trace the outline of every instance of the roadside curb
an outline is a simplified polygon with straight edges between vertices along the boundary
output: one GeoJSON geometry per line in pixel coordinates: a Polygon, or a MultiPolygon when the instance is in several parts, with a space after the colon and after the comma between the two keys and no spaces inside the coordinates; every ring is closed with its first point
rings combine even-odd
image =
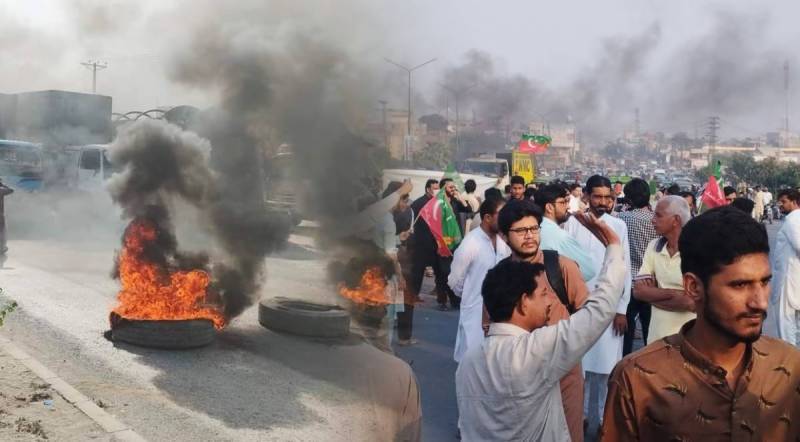
{"type": "Polygon", "coordinates": [[[146,440],[126,425],[95,404],[91,399],[84,395],[37,360],[25,352],[7,338],[0,334],[0,349],[21,363],[46,382],[63,397],[101,427],[116,440],[126,442],[146,442],[146,440]]]}

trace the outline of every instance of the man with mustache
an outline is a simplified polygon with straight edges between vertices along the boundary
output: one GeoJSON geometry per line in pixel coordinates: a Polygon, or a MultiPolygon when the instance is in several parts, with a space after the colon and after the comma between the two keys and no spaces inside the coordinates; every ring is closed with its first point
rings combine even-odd
{"type": "Polygon", "coordinates": [[[685,294],[681,269],[681,259],[678,247],[679,239],[683,226],[691,220],[690,209],[685,199],[676,195],[667,195],[657,203],[652,222],[656,232],[662,236],[648,243],[633,290],[634,298],[652,304],[651,318],[648,334],[651,343],[678,332],[684,323],[694,318],[694,301],[685,294]]]}
{"type": "MultiPolygon", "coordinates": [[[[545,296],[550,300],[550,310],[547,324],[551,325],[565,319],[585,304],[589,292],[576,262],[555,252],[545,251],[541,248],[544,218],[540,207],[530,200],[513,200],[508,202],[498,214],[498,226],[502,237],[511,249],[511,256],[505,260],[528,262],[545,266],[546,279],[544,283],[545,296]]],[[[564,413],[572,442],[579,442],[583,440],[583,378],[580,364],[576,364],[562,379],[560,383],[564,413]]],[[[597,241],[603,241],[602,236],[597,241]]]]}
{"type": "MultiPolygon", "coordinates": [[[[555,309],[564,307],[556,297],[548,293],[544,266],[523,260],[506,259],[488,272],[482,286],[483,301],[492,322],[486,340],[466,353],[456,372],[456,385],[462,441],[569,441],[571,436],[562,408],[559,380],[575,367],[583,355],[613,319],[624,282],[625,266],[620,241],[612,229],[591,215],[577,214],[607,245],[607,251],[597,287],[582,308],[569,318],[550,325],[555,309]]],[[[535,216],[525,216],[511,227],[511,234],[525,241],[537,235],[539,226],[535,216]]],[[[504,210],[524,202],[508,202],[504,210]]]]}
{"type": "MultiPolygon", "coordinates": [[[[584,413],[590,433],[596,430],[603,415],[603,407],[606,400],[608,377],[617,362],[622,359],[624,335],[627,329],[627,307],[632,286],[630,250],[627,227],[624,221],[611,215],[615,204],[615,198],[610,180],[606,177],[595,175],[587,180],[585,193],[588,197],[589,213],[610,226],[621,240],[625,256],[626,280],[617,309],[617,313],[611,325],[584,357],[582,363],[585,376],[584,389],[584,413]]],[[[564,229],[574,237],[581,246],[591,257],[597,269],[602,264],[604,253],[604,245],[576,219],[570,218],[565,224],[564,229]]],[[[597,276],[586,283],[590,290],[594,289],[599,279],[597,276]]]]}
{"type": "Polygon", "coordinates": [[[686,294],[694,300],[697,318],[685,324],[678,333],[651,344],[620,362],[611,377],[601,441],[665,441],[682,440],[705,441],[797,441],[800,433],[800,351],[783,341],[762,335],[762,325],[766,317],[772,275],[769,260],[769,243],[765,229],[749,215],[733,207],[723,206],[709,211],[691,220],[683,229],[679,241],[683,279],[686,294]]]}

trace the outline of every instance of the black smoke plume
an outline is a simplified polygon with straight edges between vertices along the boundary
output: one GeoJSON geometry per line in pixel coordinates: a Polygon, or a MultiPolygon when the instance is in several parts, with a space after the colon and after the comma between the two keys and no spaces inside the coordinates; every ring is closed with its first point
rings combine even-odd
{"type": "MultiPolygon", "coordinates": [[[[288,226],[279,218],[269,216],[262,202],[258,204],[258,192],[246,187],[251,182],[260,182],[260,163],[245,164],[234,162],[239,167],[232,176],[231,167],[224,161],[220,161],[220,168],[214,169],[211,165],[211,145],[208,140],[165,122],[144,120],[123,128],[110,148],[110,160],[121,172],[112,177],[109,183],[109,190],[113,200],[123,208],[123,215],[131,219],[145,219],[158,226],[160,240],[153,245],[157,250],[148,251],[154,262],[182,268],[192,265],[211,271],[213,291],[220,296],[227,318],[235,317],[256,300],[263,274],[265,256],[283,243],[288,235],[288,226]],[[198,221],[205,226],[222,250],[211,259],[208,255],[179,252],[171,221],[171,213],[177,201],[182,201],[196,208],[201,217],[198,221]]],[[[230,145],[226,145],[233,158],[243,155],[230,145]]],[[[219,117],[214,120],[225,122],[224,118],[219,117]]]]}

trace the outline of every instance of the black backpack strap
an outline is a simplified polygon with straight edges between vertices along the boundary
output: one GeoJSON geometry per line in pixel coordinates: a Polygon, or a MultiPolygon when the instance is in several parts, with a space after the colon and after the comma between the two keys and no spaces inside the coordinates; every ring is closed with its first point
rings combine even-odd
{"type": "Polygon", "coordinates": [[[570,314],[575,312],[574,306],[570,302],[567,293],[565,284],[559,262],[559,255],[557,251],[551,250],[543,250],[544,258],[544,264],[549,284],[553,289],[561,302],[567,309],[570,314]]]}

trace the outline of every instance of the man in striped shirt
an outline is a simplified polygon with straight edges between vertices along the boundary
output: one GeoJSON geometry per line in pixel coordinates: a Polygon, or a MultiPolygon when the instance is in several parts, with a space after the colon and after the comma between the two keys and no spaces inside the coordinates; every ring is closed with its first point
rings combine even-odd
{"type": "MultiPolygon", "coordinates": [[[[642,259],[647,246],[651,241],[659,236],[654,229],[652,222],[653,212],[650,206],[650,189],[647,182],[639,178],[634,178],[624,186],[624,194],[632,209],[620,213],[619,218],[624,221],[627,227],[631,260],[631,275],[637,275],[642,264],[642,259]]],[[[623,355],[627,355],[632,351],[635,329],[635,323],[637,316],[642,326],[643,339],[646,346],[651,314],[651,308],[650,304],[631,297],[628,305],[627,314],[628,326],[623,343],[623,355]]]]}

